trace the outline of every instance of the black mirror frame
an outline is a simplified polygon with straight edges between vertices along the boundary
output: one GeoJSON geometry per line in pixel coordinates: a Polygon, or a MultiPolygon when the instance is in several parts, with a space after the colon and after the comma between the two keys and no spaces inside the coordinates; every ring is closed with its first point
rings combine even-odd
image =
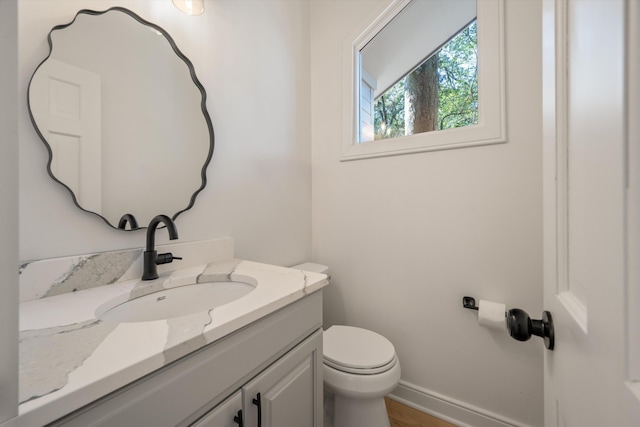
{"type": "Polygon", "coordinates": [[[27,103],[30,119],[35,130],[47,149],[49,157],[47,164],[47,171],[50,177],[68,190],[75,205],[81,210],[100,217],[106,224],[115,229],[130,231],[147,228],[144,226],[140,227],[134,220],[131,225],[136,224],[131,230],[126,230],[113,224],[100,214],[83,208],[78,202],[75,193],[65,184],[55,177],[51,169],[51,165],[53,158],[52,148],[38,127],[31,109],[29,94],[33,78],[38,70],[51,56],[53,47],[52,32],[66,28],[73,24],[79,15],[84,14],[97,16],[113,11],[118,11],[128,15],[143,25],[148,26],[159,32],[166,38],[176,55],[188,66],[191,78],[201,94],[201,109],[208,127],[210,142],[208,155],[201,169],[202,184],[191,196],[189,204],[183,209],[172,215],[170,219],[175,220],[179,215],[193,207],[196,197],[206,186],[207,182],[206,171],[212,159],[215,145],[215,138],[211,119],[206,106],[207,95],[204,87],[197,77],[192,63],[180,50],[171,36],[163,28],[144,19],[129,9],[117,6],[101,11],[80,9],[69,23],[54,26],[48,34],[47,39],[49,50],[48,54],[39,64],[34,71],[30,79],[27,90],[27,103]]]}

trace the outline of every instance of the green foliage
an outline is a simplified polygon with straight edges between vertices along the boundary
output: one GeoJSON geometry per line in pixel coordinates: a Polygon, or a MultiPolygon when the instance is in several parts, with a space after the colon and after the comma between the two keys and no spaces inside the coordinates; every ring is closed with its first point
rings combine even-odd
{"type": "Polygon", "coordinates": [[[439,57],[439,95],[438,130],[447,129],[477,124],[478,120],[477,54],[477,29],[476,20],[445,44],[438,53],[439,57]]]}
{"type": "MultiPolygon", "coordinates": [[[[438,130],[467,126],[478,123],[478,93],[477,70],[477,24],[475,19],[471,24],[463,29],[433,55],[438,55],[438,130]]],[[[375,139],[381,139],[392,138],[405,135],[405,124],[404,120],[406,83],[406,75],[393,86],[375,100],[374,111],[374,123],[375,139]]]]}
{"type": "Polygon", "coordinates": [[[374,108],[374,121],[375,139],[382,139],[393,138],[405,135],[404,108],[405,90],[403,80],[389,89],[376,100],[374,108]]]}

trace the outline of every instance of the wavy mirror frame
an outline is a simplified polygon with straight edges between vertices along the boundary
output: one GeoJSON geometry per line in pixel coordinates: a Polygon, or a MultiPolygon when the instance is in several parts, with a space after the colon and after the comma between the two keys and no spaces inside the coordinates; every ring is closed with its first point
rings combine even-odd
{"type": "Polygon", "coordinates": [[[117,225],[112,224],[107,218],[96,212],[83,208],[79,203],[73,190],[54,175],[51,168],[53,157],[52,147],[42,133],[35,120],[30,104],[29,93],[33,79],[38,70],[50,57],[53,51],[52,32],[71,26],[81,14],[97,16],[113,11],[117,11],[127,14],[138,22],[155,30],[166,38],[174,52],[187,66],[193,82],[201,94],[201,101],[200,106],[208,128],[210,142],[208,154],[201,169],[201,186],[193,193],[187,206],[170,217],[174,220],[182,213],[193,207],[197,196],[207,185],[206,170],[212,160],[215,143],[215,139],[212,122],[206,106],[207,95],[204,87],[197,77],[192,63],[180,50],[171,36],[163,28],[144,19],[129,9],[116,6],[103,11],[98,11],[87,9],[79,10],[70,23],[54,26],[48,34],[47,39],[49,50],[48,54],[35,69],[30,79],[27,91],[27,102],[30,119],[35,130],[47,149],[49,157],[47,164],[47,171],[50,177],[68,190],[75,205],[81,210],[100,217],[107,225],[113,228],[125,231],[132,231],[146,228],[146,226],[139,226],[133,216],[127,212],[123,214],[117,225]],[[129,230],[125,229],[126,222],[131,226],[129,230]]]}

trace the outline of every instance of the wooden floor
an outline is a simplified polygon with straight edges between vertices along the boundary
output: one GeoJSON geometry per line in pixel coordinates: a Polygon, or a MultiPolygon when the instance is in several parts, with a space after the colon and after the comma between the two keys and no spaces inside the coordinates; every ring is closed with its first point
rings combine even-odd
{"type": "Polygon", "coordinates": [[[386,407],[390,419],[391,427],[456,427],[454,425],[429,415],[390,399],[385,398],[386,407]]]}

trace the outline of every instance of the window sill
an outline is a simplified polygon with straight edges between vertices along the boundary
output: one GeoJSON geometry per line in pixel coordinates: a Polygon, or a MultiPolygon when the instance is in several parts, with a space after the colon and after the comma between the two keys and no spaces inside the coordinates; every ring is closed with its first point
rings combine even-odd
{"type": "Polygon", "coordinates": [[[477,125],[461,128],[430,132],[396,138],[372,141],[354,144],[344,143],[340,161],[347,161],[381,157],[460,148],[485,145],[497,144],[506,142],[505,131],[502,127],[498,129],[491,129],[486,126],[477,125]]]}

